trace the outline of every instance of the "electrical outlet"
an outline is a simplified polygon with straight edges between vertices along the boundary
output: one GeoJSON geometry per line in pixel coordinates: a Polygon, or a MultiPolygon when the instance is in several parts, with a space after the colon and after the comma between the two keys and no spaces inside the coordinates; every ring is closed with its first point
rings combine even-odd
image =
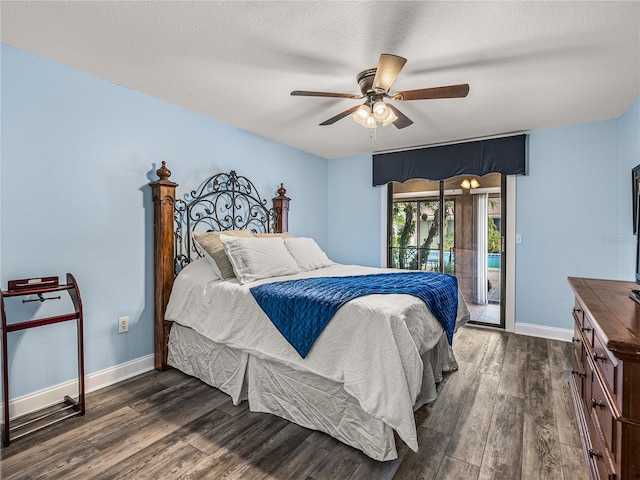
{"type": "Polygon", "coordinates": [[[129,316],[118,317],[118,333],[125,333],[129,331],[129,316]]]}

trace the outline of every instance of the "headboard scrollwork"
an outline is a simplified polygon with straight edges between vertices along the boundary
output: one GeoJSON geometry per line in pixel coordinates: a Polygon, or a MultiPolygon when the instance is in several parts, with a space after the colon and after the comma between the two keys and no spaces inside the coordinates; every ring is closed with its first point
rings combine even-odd
{"type": "Polygon", "coordinates": [[[245,229],[255,233],[271,233],[277,230],[277,214],[275,208],[268,208],[266,199],[262,199],[255,186],[249,179],[232,170],[228,173],[219,173],[205,180],[199,188],[184,195],[184,199],[175,200],[174,218],[175,222],[175,274],[199,255],[193,243],[191,234],[196,232],[238,230],[245,229]]]}

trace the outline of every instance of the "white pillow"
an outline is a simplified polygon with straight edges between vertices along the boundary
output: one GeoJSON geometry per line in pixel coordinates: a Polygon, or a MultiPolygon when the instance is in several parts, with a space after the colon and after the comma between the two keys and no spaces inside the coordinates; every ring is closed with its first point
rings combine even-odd
{"type": "Polygon", "coordinates": [[[300,270],[294,259],[290,254],[285,246],[283,238],[279,237],[259,238],[243,238],[220,235],[220,239],[223,243],[225,252],[240,283],[244,284],[265,278],[298,273],[300,270]]]}
{"type": "Polygon", "coordinates": [[[300,237],[294,237],[292,238],[285,238],[284,241],[286,248],[293,257],[298,265],[301,271],[310,271],[335,264],[327,256],[312,238],[300,237]]]}

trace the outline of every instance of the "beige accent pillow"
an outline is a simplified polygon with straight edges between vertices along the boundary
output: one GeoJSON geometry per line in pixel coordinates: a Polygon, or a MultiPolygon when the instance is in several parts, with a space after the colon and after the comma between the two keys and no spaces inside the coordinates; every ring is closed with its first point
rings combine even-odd
{"type": "Polygon", "coordinates": [[[253,235],[247,230],[231,230],[229,231],[197,233],[193,233],[193,237],[201,248],[206,252],[213,261],[211,265],[218,277],[225,280],[235,277],[233,267],[225,253],[223,244],[220,239],[220,235],[225,235],[233,237],[248,238],[253,238],[253,235]]]}
{"type": "Polygon", "coordinates": [[[287,232],[282,232],[284,233],[255,233],[251,234],[255,237],[262,238],[280,237],[283,238],[288,238],[293,237],[293,235],[287,232]]]}

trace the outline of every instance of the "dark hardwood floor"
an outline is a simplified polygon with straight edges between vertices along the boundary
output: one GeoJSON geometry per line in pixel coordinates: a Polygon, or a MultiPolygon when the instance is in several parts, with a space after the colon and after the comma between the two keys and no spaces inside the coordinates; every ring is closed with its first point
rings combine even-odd
{"type": "Polygon", "coordinates": [[[86,415],[69,420],[14,442],[2,451],[2,479],[64,478],[69,479],[114,478],[125,479],[303,479],[325,480],[392,479],[529,479],[578,480],[587,479],[566,379],[571,368],[571,344],[477,328],[467,327],[457,333],[453,343],[460,370],[447,375],[439,387],[440,395],[434,404],[417,411],[419,452],[415,453],[398,441],[399,460],[380,463],[324,434],[303,428],[271,415],[249,412],[246,403],[234,407],[225,394],[175,370],[159,373],[154,371],[89,394],[86,415]]]}

